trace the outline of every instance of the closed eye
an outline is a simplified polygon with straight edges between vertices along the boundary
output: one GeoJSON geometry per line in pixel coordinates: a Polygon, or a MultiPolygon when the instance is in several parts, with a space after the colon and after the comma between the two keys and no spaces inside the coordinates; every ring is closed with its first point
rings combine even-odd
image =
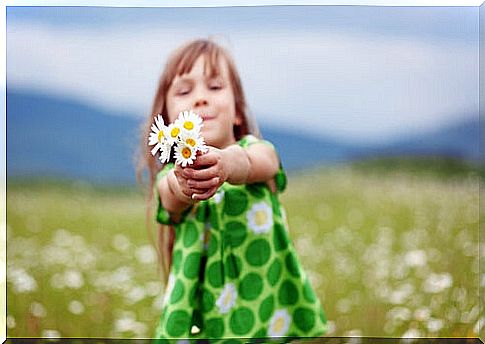
{"type": "Polygon", "coordinates": [[[190,89],[186,88],[187,89],[183,89],[177,90],[175,94],[178,95],[186,95],[190,93],[190,89]]]}
{"type": "Polygon", "coordinates": [[[209,80],[208,84],[208,88],[211,90],[219,90],[223,88],[224,84],[220,79],[216,78],[217,79],[213,79],[209,80]]]}

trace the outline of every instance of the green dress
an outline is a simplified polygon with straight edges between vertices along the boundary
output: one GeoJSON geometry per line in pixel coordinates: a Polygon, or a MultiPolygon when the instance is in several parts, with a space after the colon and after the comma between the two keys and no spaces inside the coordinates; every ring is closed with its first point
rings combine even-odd
{"type": "MultiPolygon", "coordinates": [[[[212,198],[199,202],[184,213],[179,224],[172,223],[168,212],[159,204],[157,222],[174,225],[175,233],[172,261],[161,318],[156,329],[156,338],[217,339],[223,338],[312,337],[323,335],[326,330],[326,317],[319,300],[298,260],[297,255],[289,237],[284,210],[278,200],[278,194],[286,188],[286,175],[281,167],[276,176],[277,193],[273,193],[265,183],[241,185],[223,184],[212,198]]],[[[245,148],[256,142],[270,143],[249,135],[238,142],[241,147],[245,148]]],[[[156,175],[159,179],[175,166],[168,164],[156,175]]]]}

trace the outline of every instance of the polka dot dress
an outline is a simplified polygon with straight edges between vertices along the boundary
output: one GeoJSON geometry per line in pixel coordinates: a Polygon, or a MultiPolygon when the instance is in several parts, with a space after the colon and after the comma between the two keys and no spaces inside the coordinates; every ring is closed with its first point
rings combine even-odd
{"type": "MultiPolygon", "coordinates": [[[[308,279],[299,262],[294,248],[289,238],[285,215],[277,197],[286,187],[286,177],[281,167],[275,178],[278,192],[273,194],[265,183],[242,185],[223,184],[211,199],[199,202],[185,213],[181,222],[175,225],[175,240],[171,267],[161,316],[156,332],[156,338],[216,339],[227,338],[312,337],[324,334],[326,329],[326,317],[319,301],[308,279]]],[[[160,204],[157,219],[160,223],[171,224],[170,216],[160,204]]],[[[238,143],[244,148],[260,140],[252,136],[246,136],[238,143]]],[[[166,174],[174,166],[170,163],[158,174],[157,179],[166,174]]]]}

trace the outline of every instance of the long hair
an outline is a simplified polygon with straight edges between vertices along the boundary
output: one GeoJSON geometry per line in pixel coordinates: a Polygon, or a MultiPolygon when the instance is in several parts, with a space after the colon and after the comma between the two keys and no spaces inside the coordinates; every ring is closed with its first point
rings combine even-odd
{"type": "MultiPolygon", "coordinates": [[[[157,114],[161,114],[165,123],[169,123],[166,105],[166,99],[167,93],[175,77],[190,72],[197,59],[203,55],[205,59],[205,67],[211,77],[220,75],[219,64],[222,58],[227,64],[230,82],[235,98],[235,115],[241,119],[241,123],[233,127],[235,140],[239,140],[244,136],[248,134],[260,136],[256,123],[248,113],[245,97],[241,81],[233,60],[229,53],[222,47],[211,40],[199,39],[190,42],[180,47],[169,57],[159,81],[152,107],[151,112],[141,130],[140,154],[138,158],[136,173],[138,182],[142,183],[142,173],[147,167],[149,174],[149,183],[146,195],[147,208],[146,215],[147,226],[152,239],[152,219],[154,200],[154,191],[156,174],[164,167],[158,162],[159,152],[155,157],[151,155],[148,140],[151,126],[157,114]]],[[[167,278],[170,267],[175,233],[173,226],[158,225],[156,245],[160,264],[164,278],[167,278]]]]}

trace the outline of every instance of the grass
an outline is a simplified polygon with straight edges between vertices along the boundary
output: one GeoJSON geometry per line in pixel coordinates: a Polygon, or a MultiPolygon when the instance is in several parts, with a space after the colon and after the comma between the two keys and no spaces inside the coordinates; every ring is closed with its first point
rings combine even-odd
{"type": "MultiPolygon", "coordinates": [[[[291,236],[306,270],[326,310],[331,336],[430,336],[451,337],[477,336],[479,331],[478,284],[479,277],[478,236],[479,214],[478,203],[478,174],[471,170],[453,167],[457,173],[443,173],[443,163],[431,168],[393,166],[381,161],[374,170],[364,163],[303,172],[290,176],[288,188],[281,199],[287,210],[291,236]]],[[[9,181],[7,197],[7,324],[9,337],[65,336],[70,337],[150,337],[158,320],[164,287],[159,279],[155,252],[150,243],[144,222],[145,206],[141,191],[132,188],[98,187],[83,183],[70,183],[9,181]]]]}

